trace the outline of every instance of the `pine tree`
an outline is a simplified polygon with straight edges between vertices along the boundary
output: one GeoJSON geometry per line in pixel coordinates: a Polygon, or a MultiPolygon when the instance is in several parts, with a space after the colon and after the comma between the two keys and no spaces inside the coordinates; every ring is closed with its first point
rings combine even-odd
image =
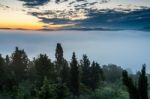
{"type": "Polygon", "coordinates": [[[5,63],[3,58],[1,54],[0,55],[0,89],[1,91],[4,83],[3,81],[4,79],[4,63],[5,63]]]}
{"type": "Polygon", "coordinates": [[[67,84],[68,86],[69,80],[69,75],[70,69],[68,65],[68,62],[64,59],[62,63],[62,67],[63,65],[61,72],[60,70],[61,83],[63,84],[67,84]]]}
{"type": "Polygon", "coordinates": [[[93,61],[92,65],[90,69],[91,70],[90,73],[90,87],[94,92],[96,88],[97,88],[101,78],[102,78],[102,72],[100,67],[99,64],[93,61]]]}
{"type": "Polygon", "coordinates": [[[138,82],[139,86],[140,99],[148,99],[148,86],[146,72],[146,65],[144,64],[141,71],[139,78],[139,84],[138,82]]]}
{"type": "Polygon", "coordinates": [[[89,87],[90,87],[89,81],[90,83],[90,76],[91,78],[90,73],[90,61],[87,56],[88,55],[83,55],[83,57],[81,61],[80,62],[82,70],[81,76],[81,80],[83,84],[89,87]]]}
{"type": "Polygon", "coordinates": [[[72,59],[70,64],[71,68],[70,73],[70,89],[73,95],[73,97],[74,99],[76,95],[77,96],[79,97],[79,82],[80,84],[79,79],[79,72],[78,63],[76,57],[75,52],[73,52],[72,59]]]}

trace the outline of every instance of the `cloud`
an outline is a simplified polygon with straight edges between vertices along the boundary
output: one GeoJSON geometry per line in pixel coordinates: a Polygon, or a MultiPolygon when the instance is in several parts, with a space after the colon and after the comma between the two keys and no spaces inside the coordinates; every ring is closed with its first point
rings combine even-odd
{"type": "MultiPolygon", "coordinates": [[[[106,3],[110,1],[111,0],[100,0],[96,2],[88,2],[91,0],[71,0],[73,1],[65,0],[53,0],[57,3],[59,3],[58,6],[60,6],[59,4],[63,2],[68,2],[66,6],[71,6],[66,9],[58,10],[50,10],[52,9],[46,10],[38,9],[35,11],[29,11],[28,14],[36,17],[42,22],[46,24],[70,24],[76,24],[72,27],[72,25],[70,28],[78,28],[82,27],[89,28],[105,28],[129,29],[133,29],[145,27],[149,27],[150,21],[150,8],[142,6],[137,9],[133,9],[135,10],[128,8],[125,9],[121,7],[124,5],[117,5],[120,7],[108,9],[102,9],[94,8],[94,5],[99,4],[106,3]],[[77,2],[81,2],[82,3],[77,3],[77,2]]],[[[25,2],[24,5],[28,7],[30,7],[41,6],[50,2],[52,2],[52,0],[19,0],[25,2]]]]}
{"type": "Polygon", "coordinates": [[[101,10],[95,9],[86,9],[85,7],[85,16],[88,18],[83,19],[79,19],[73,20],[67,17],[74,14],[75,16],[76,12],[77,11],[68,11],[70,12],[60,11],[58,10],[54,11],[48,10],[44,12],[30,12],[29,14],[38,18],[39,20],[40,18],[40,22],[42,22],[46,24],[75,24],[74,27],[71,26],[70,28],[78,28],[82,27],[91,28],[100,28],[117,29],[135,29],[144,27],[148,27],[150,23],[150,8],[144,8],[138,9],[133,11],[129,9],[119,9],[119,12],[118,9],[99,9],[101,10]]]}
{"type": "Polygon", "coordinates": [[[89,10],[87,15],[88,17],[88,18],[84,20],[83,19],[79,25],[78,23],[78,26],[83,27],[105,27],[114,28],[131,29],[136,29],[141,28],[147,26],[149,26],[150,24],[150,8],[145,8],[147,9],[141,9],[133,11],[126,12],[126,10],[124,11],[115,11],[115,9],[111,10],[110,9],[96,10],[89,10]]]}
{"type": "Polygon", "coordinates": [[[0,7],[4,9],[10,8],[10,7],[6,5],[0,4],[0,7]]]}
{"type": "Polygon", "coordinates": [[[49,24],[71,24],[72,22],[72,21],[68,19],[65,19],[61,18],[63,19],[59,18],[53,18],[49,19],[51,18],[39,17],[40,20],[41,18],[41,22],[49,24]]]}
{"type": "MultiPolygon", "coordinates": [[[[61,3],[65,2],[69,2],[69,5],[73,4],[77,2],[83,2],[90,3],[90,0],[89,1],[87,0],[76,0],[72,1],[68,0],[20,0],[18,1],[23,1],[24,2],[24,6],[31,8],[34,7],[38,6],[42,6],[50,2],[54,2],[53,1],[58,4],[61,3]]],[[[106,3],[110,1],[111,0],[99,0],[99,3],[106,3]]]]}
{"type": "Polygon", "coordinates": [[[23,1],[24,2],[24,6],[31,7],[31,8],[35,6],[40,6],[48,3],[50,0],[20,0],[18,1],[23,1]]]}

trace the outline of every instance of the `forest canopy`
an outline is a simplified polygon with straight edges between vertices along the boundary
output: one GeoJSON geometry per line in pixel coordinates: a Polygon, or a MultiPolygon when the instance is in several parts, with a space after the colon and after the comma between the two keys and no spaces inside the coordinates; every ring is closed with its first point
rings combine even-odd
{"type": "Polygon", "coordinates": [[[100,65],[98,62],[89,60],[88,56],[85,53],[79,61],[76,56],[75,52],[72,53],[72,56],[69,61],[64,58],[64,51],[61,44],[57,42],[55,53],[55,61],[53,61],[45,54],[40,54],[32,60],[29,59],[25,51],[16,47],[14,52],[9,56],[3,57],[0,53],[0,99],[77,99],[75,98],[82,99],[148,99],[148,90],[150,93],[150,87],[148,86],[150,83],[150,75],[146,73],[146,65],[144,64],[141,70],[135,74],[129,73],[120,66],[114,65],[116,64],[100,65]]]}

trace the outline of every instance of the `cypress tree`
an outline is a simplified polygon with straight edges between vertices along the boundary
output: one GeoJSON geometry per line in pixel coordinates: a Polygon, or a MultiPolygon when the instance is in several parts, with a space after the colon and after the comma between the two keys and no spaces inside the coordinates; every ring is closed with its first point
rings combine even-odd
{"type": "Polygon", "coordinates": [[[55,65],[55,70],[57,77],[58,84],[59,83],[63,83],[61,84],[65,83],[68,83],[69,77],[69,69],[68,62],[64,59],[63,54],[63,49],[60,43],[57,43],[55,55],[56,60],[55,65]]]}
{"type": "Polygon", "coordinates": [[[128,72],[125,70],[124,69],[122,74],[123,78],[123,84],[127,87],[129,94],[130,99],[140,99],[138,89],[134,84],[132,78],[128,76],[128,72]]]}
{"type": "Polygon", "coordinates": [[[55,71],[57,76],[56,80],[58,81],[56,82],[62,83],[61,72],[63,68],[63,66],[62,66],[64,58],[63,57],[63,49],[60,43],[57,43],[55,54],[56,61],[55,64],[55,71]]]}
{"type": "Polygon", "coordinates": [[[138,85],[139,86],[134,85],[132,78],[128,76],[128,73],[125,69],[122,74],[123,76],[123,83],[128,89],[129,94],[130,98],[131,99],[148,99],[148,85],[146,73],[146,65],[144,64],[141,70],[141,72],[139,72],[138,85]]]}

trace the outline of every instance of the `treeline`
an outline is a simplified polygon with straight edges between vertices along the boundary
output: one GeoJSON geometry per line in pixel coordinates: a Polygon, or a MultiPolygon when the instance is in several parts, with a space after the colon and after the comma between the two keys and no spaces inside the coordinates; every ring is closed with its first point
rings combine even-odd
{"type": "Polygon", "coordinates": [[[59,42],[56,47],[55,56],[55,61],[53,61],[45,54],[41,54],[37,57],[32,60],[29,59],[25,51],[16,47],[15,51],[9,57],[7,54],[5,58],[0,55],[0,99],[72,99],[78,98],[83,99],[129,99],[127,98],[134,99],[148,99],[148,79],[145,70],[145,64],[143,67],[141,72],[139,72],[135,75],[132,74],[130,78],[127,71],[124,70],[119,66],[111,64],[107,65],[100,66],[97,62],[89,60],[88,56],[84,54],[81,60],[77,60],[75,52],[73,52],[72,57],[68,62],[63,55],[63,48],[59,42]],[[136,85],[134,81],[138,82],[136,85]],[[125,86],[121,85],[124,84],[125,86]]]}

